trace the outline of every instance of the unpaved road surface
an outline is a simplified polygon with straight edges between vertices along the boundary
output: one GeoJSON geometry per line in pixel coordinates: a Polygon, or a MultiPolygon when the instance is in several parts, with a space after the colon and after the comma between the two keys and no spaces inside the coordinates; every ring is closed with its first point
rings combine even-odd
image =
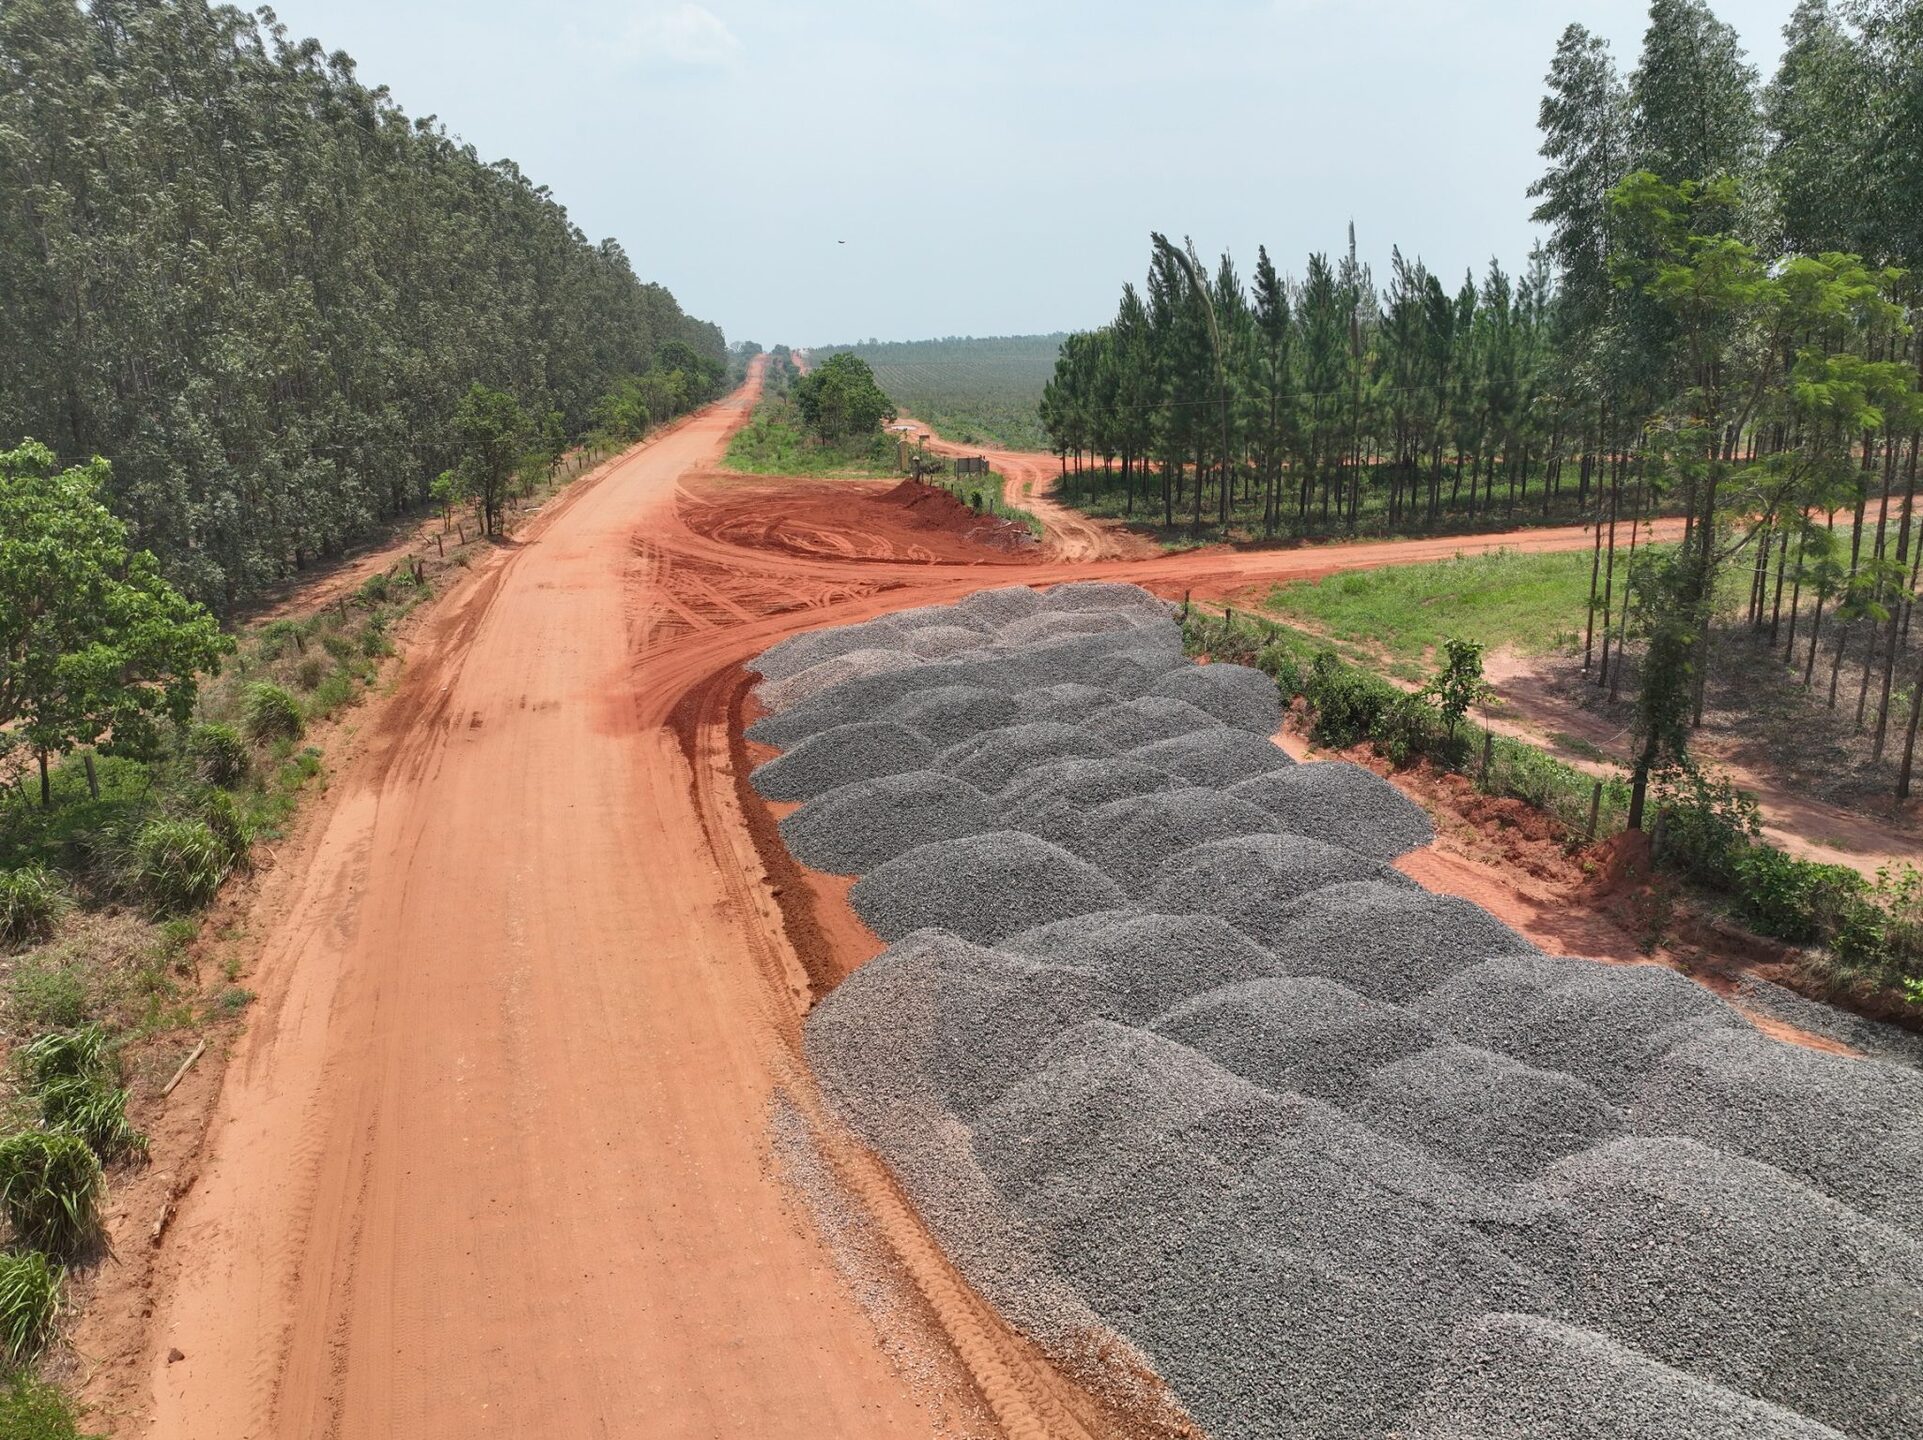
{"type": "Polygon", "coordinates": [[[1588,545],[1585,531],[1082,562],[972,552],[901,527],[875,499],[888,486],[795,481],[794,496],[830,495],[842,525],[774,525],[782,486],[703,476],[744,414],[745,392],[618,461],[553,504],[445,599],[409,646],[399,686],[366,711],[365,732],[294,854],[252,978],[260,1003],[229,1065],[197,1171],[157,1261],[145,1402],[121,1432],[171,1440],[265,1437],[903,1437],[980,1432],[1072,1438],[1115,1432],[1107,1417],[961,1286],[882,1172],[823,1115],[798,1054],[799,1020],[852,947],[798,951],[745,820],[730,729],[746,681],[739,664],[786,634],[1011,582],[1104,576],[1225,597],[1283,579],[1505,544],[1531,549],[1588,545]],[[898,1320],[881,1326],[771,1162],[770,1112],[777,1099],[790,1107],[885,1255],[898,1320]]]}

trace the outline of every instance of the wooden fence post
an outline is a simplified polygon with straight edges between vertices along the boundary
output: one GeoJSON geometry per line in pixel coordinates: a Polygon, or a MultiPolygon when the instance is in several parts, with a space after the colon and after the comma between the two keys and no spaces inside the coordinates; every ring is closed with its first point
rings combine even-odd
{"type": "Polygon", "coordinates": [[[1190,591],[1185,588],[1182,612],[1182,618],[1185,623],[1189,617],[1190,605],[1190,591]]]}
{"type": "Polygon", "coordinates": [[[442,534],[437,534],[436,538],[437,542],[437,554],[444,559],[444,540],[442,534]]]}
{"type": "Polygon", "coordinates": [[[100,797],[99,784],[94,754],[90,749],[82,752],[83,764],[91,799],[97,802],[100,797]]]}
{"type": "Polygon", "coordinates": [[[1482,752],[1481,767],[1479,778],[1479,784],[1486,786],[1489,773],[1492,764],[1494,735],[1492,730],[1485,729],[1485,738],[1482,752]]]}

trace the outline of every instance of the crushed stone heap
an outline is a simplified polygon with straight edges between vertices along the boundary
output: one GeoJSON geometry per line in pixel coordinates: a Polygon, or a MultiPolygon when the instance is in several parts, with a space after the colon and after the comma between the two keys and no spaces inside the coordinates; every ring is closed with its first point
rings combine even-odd
{"type": "MultiPolygon", "coordinates": [[[[749,734],[784,751],[751,777],[765,796],[803,802],[779,827],[798,860],[857,878],[849,900],[889,947],[818,1004],[805,1027],[808,1060],[837,1113],[883,1158],[965,1277],[1026,1332],[1066,1360],[1103,1353],[1151,1366],[1214,1440],[1907,1440],[1923,1434],[1923,1079],[1914,1048],[1872,1029],[1834,1028],[1888,1059],[1818,1055],[1760,1035],[1731,1004],[1670,970],[1549,956],[1473,903],[1425,891],[1387,864],[1433,838],[1425,814],[1374,773],[1336,761],[1294,765],[1268,741],[1281,719],[1276,688],[1255,670],[1188,662],[1167,603],[1130,586],[1085,581],[1041,591],[1016,586],[782,642],[756,663],[766,715],[749,734]]],[[[1754,989],[1738,1002],[1779,1010],[1793,1001],[1754,989]]]]}

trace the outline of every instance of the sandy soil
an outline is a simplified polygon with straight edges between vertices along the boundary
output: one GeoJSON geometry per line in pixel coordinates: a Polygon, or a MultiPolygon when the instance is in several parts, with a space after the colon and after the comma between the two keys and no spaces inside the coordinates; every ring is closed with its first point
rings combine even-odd
{"type": "MultiPolygon", "coordinates": [[[[1043,559],[1010,555],[916,524],[875,485],[727,480],[708,473],[752,398],[745,391],[573,487],[441,601],[409,642],[399,683],[366,711],[359,741],[261,897],[255,1011],[225,1070],[198,1150],[155,1157],[185,1192],[151,1270],[137,1364],[104,1368],[88,1391],[125,1434],[168,1440],[404,1436],[892,1437],[976,1433],[1073,1437],[1136,1430],[1048,1366],[959,1281],[880,1168],[824,1115],[797,1049],[807,1005],[875,947],[838,896],[758,850],[738,731],[747,659],[789,632],[957,597],[988,584],[1101,576],[1225,597],[1287,578],[1504,545],[1536,550],[1589,544],[1586,531],[1073,561],[1112,540],[1054,532],[1043,559]],[[775,1114],[794,1115],[881,1267],[861,1277],[841,1262],[845,1240],[777,1176],[775,1114]]],[[[115,1244],[144,1247],[150,1217],[121,1215],[115,1244]]]]}

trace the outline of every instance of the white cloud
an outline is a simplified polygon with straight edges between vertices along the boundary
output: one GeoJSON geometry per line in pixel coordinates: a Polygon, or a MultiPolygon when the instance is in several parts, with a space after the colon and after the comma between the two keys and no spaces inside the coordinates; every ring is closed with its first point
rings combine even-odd
{"type": "Polygon", "coordinates": [[[730,65],[740,50],[740,42],[724,21],[705,7],[690,2],[655,8],[635,18],[625,32],[621,47],[629,58],[649,63],[693,67],[722,67],[730,65]]]}

